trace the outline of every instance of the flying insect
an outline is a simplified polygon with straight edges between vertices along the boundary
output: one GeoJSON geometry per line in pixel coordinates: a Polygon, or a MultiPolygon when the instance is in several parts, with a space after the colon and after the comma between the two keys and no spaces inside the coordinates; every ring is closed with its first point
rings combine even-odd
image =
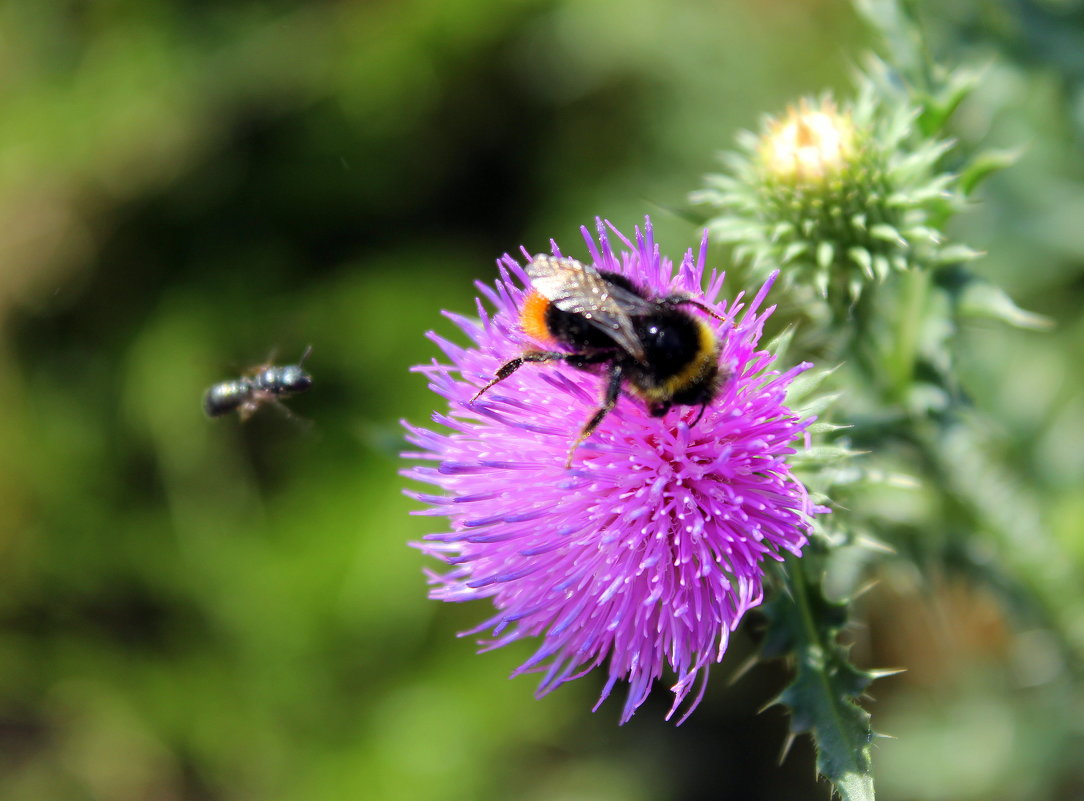
{"type": "Polygon", "coordinates": [[[561,362],[579,370],[604,376],[604,390],[600,406],[589,418],[570,448],[566,466],[570,466],[575,449],[595,431],[626,389],[644,401],[651,416],[663,416],[673,406],[701,406],[696,423],[728,375],[719,364],[721,344],[713,328],[703,318],[688,311],[688,306],[725,323],[725,319],[705,304],[681,292],[656,297],[621,274],[594,268],[574,259],[543,255],[535,256],[525,269],[532,285],[520,311],[520,328],[529,336],[553,349],[528,350],[501,366],[494,377],[472,398],[471,404],[526,363],[561,362]]]}
{"type": "Polygon", "coordinates": [[[312,383],[311,376],[301,368],[311,351],[311,345],[303,353],[297,364],[289,365],[275,365],[268,362],[253,368],[240,378],[216,383],[207,390],[203,399],[204,412],[210,417],[217,417],[237,411],[241,420],[245,421],[264,404],[273,403],[282,406],[281,399],[308,390],[312,383]]]}

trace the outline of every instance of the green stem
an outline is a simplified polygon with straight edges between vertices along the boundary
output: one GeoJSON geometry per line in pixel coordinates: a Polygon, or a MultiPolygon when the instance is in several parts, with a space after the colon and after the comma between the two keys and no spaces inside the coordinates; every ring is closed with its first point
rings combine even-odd
{"type": "Polygon", "coordinates": [[[887,400],[898,403],[905,400],[914,378],[923,320],[929,293],[930,277],[926,270],[915,269],[902,274],[894,336],[886,345],[884,370],[888,378],[887,400]]]}
{"type": "Polygon", "coordinates": [[[794,600],[798,609],[804,631],[808,642],[817,641],[817,633],[808,593],[808,587],[804,571],[805,565],[813,563],[813,557],[802,560],[789,556],[787,556],[787,574],[791,579],[794,600]]]}

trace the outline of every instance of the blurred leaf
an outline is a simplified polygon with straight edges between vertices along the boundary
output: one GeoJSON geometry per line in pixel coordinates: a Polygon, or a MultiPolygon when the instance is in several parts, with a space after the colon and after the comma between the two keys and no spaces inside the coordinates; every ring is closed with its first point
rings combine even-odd
{"type": "Polygon", "coordinates": [[[953,300],[957,315],[967,318],[981,318],[997,320],[1017,328],[1039,331],[1049,330],[1053,325],[1053,321],[1044,316],[1019,308],[1002,288],[956,265],[938,275],[938,283],[948,291],[953,300]]]}
{"type": "Polygon", "coordinates": [[[925,137],[933,137],[942,133],[949,119],[964,100],[975,88],[981,79],[981,71],[959,67],[948,72],[942,68],[934,68],[935,78],[934,94],[921,93],[918,100],[922,110],[918,119],[918,126],[925,137]]]}
{"type": "Polygon", "coordinates": [[[1011,166],[1017,162],[1021,155],[1021,151],[1018,147],[1011,149],[993,149],[982,151],[969,160],[968,164],[961,172],[959,179],[959,187],[965,196],[970,196],[982,181],[997,172],[1011,166]]]}
{"type": "MultiPolygon", "coordinates": [[[[775,355],[778,361],[786,361],[786,354],[793,340],[796,330],[796,326],[792,324],[787,326],[768,343],[766,347],[768,351],[775,355]]],[[[793,390],[795,383],[801,380],[801,375],[788,387],[788,400],[793,390]]]]}
{"type": "Polygon", "coordinates": [[[794,467],[805,467],[812,464],[824,464],[841,461],[861,454],[861,451],[855,451],[845,447],[838,446],[822,445],[800,450],[790,456],[789,460],[794,467]]]}
{"type": "Polygon", "coordinates": [[[854,0],[854,6],[861,16],[883,37],[888,56],[893,68],[900,71],[913,85],[924,86],[924,47],[921,31],[910,4],[902,3],[897,0],[854,0]]]}

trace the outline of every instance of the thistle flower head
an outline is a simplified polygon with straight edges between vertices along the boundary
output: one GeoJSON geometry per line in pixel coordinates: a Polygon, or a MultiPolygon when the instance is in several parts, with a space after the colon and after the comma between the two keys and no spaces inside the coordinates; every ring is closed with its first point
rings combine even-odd
{"type": "Polygon", "coordinates": [[[729,377],[694,426],[698,408],[677,406],[662,417],[652,417],[643,403],[624,394],[566,468],[567,448],[599,404],[603,384],[600,375],[555,364],[527,364],[471,404],[471,400],[504,363],[536,345],[517,323],[530,284],[521,264],[509,254],[498,260],[500,277],[494,286],[478,285],[491,310],[478,301],[478,319],[448,314],[472,343],[464,348],[430,332],[448,360],[418,367],[449,407],[433,416],[441,431],[404,424],[416,450],[406,456],[424,461],[403,474],[439,488],[439,494],[410,492],[428,507],[419,514],[445,516],[447,529],[425,537],[419,548],[450,566],[446,573],[431,573],[432,597],[447,601],[490,600],[496,612],[470,633],[489,632],[481,642],[484,651],[526,638],[540,638],[537,650],[515,673],[542,672],[539,696],[605,663],[607,676],[599,704],[620,680],[629,684],[620,720],[627,721],[668,667],[674,675],[672,715],[701,679],[689,709],[698,703],[710,663],[722,659],[731,630],[763,599],[764,560],[802,552],[814,513],[821,512],[788,467],[787,458],[809,423],[784,405],[788,384],[810,365],[774,370],[772,354],[758,347],[764,323],[774,307],[763,308],[772,278],[750,299],[719,300],[724,276],[712,272],[703,290],[706,236],[696,257],[690,249],[677,268],[659,253],[649,222],[630,239],[600,220],[596,238],[583,231],[595,268],[622,274],[652,296],[684,291],[718,312],[727,322],[711,321],[721,344],[719,359],[729,377]],[[620,242],[620,254],[611,247],[611,234],[620,242]]]}
{"type": "Polygon", "coordinates": [[[864,80],[858,99],[840,111],[831,98],[805,99],[779,119],[767,119],[759,136],[746,132],[738,138],[742,152],[727,154],[727,174],[708,176],[708,187],[694,194],[693,199],[715,209],[716,215],[709,223],[710,232],[735,245],[737,258],[746,259],[762,274],[780,268],[788,282],[809,284],[842,308],[857,301],[867,283],[883,281],[891,272],[929,266],[941,260],[942,237],[935,228],[963,201],[953,188],[954,176],[936,171],[938,162],[948,146],[944,141],[916,136],[914,129],[916,111],[900,98],[886,98],[871,80],[864,80]]]}

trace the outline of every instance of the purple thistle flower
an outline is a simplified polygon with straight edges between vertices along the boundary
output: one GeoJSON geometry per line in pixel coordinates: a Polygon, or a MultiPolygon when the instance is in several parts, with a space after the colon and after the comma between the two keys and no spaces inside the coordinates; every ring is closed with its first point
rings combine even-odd
{"type": "Polygon", "coordinates": [[[812,504],[803,485],[793,477],[785,459],[812,419],[801,419],[784,405],[787,386],[809,363],[781,372],[771,369],[774,356],[757,348],[764,322],[775,308],[760,309],[775,277],[774,273],[751,301],[717,302],[724,276],[713,271],[703,291],[706,234],[696,259],[689,249],[675,275],[672,262],[659,254],[648,218],[632,243],[611,225],[598,220],[598,242],[582,228],[594,267],[623,274],[653,295],[684,291],[713,308],[729,322],[710,321],[721,342],[720,363],[730,375],[694,427],[698,407],[677,406],[662,417],[651,417],[643,402],[625,395],[565,467],[568,448],[599,403],[603,387],[600,376],[556,364],[527,364],[472,404],[470,400],[504,363],[537,344],[518,328],[519,309],[531,286],[521,265],[507,253],[498,262],[500,278],[494,286],[477,284],[494,313],[477,300],[478,320],[446,312],[473,343],[465,348],[429,332],[450,361],[414,368],[428,376],[431,389],[448,400],[450,412],[433,414],[443,433],[408,425],[408,440],[420,450],[405,456],[437,463],[409,468],[403,475],[441,488],[442,494],[408,493],[431,506],[418,514],[448,516],[450,532],[427,535],[418,548],[452,566],[446,574],[429,573],[433,598],[452,602],[491,598],[497,613],[467,634],[489,631],[483,652],[528,637],[542,637],[537,651],[512,674],[543,672],[538,697],[608,661],[608,678],[595,709],[622,678],[630,683],[620,722],[626,723],[668,665],[676,676],[668,720],[702,678],[682,721],[701,700],[710,663],[723,659],[730,633],[763,596],[763,559],[802,553],[813,514],[828,510],[812,504]],[[611,230],[626,250],[615,255],[608,238],[611,230]]]}

